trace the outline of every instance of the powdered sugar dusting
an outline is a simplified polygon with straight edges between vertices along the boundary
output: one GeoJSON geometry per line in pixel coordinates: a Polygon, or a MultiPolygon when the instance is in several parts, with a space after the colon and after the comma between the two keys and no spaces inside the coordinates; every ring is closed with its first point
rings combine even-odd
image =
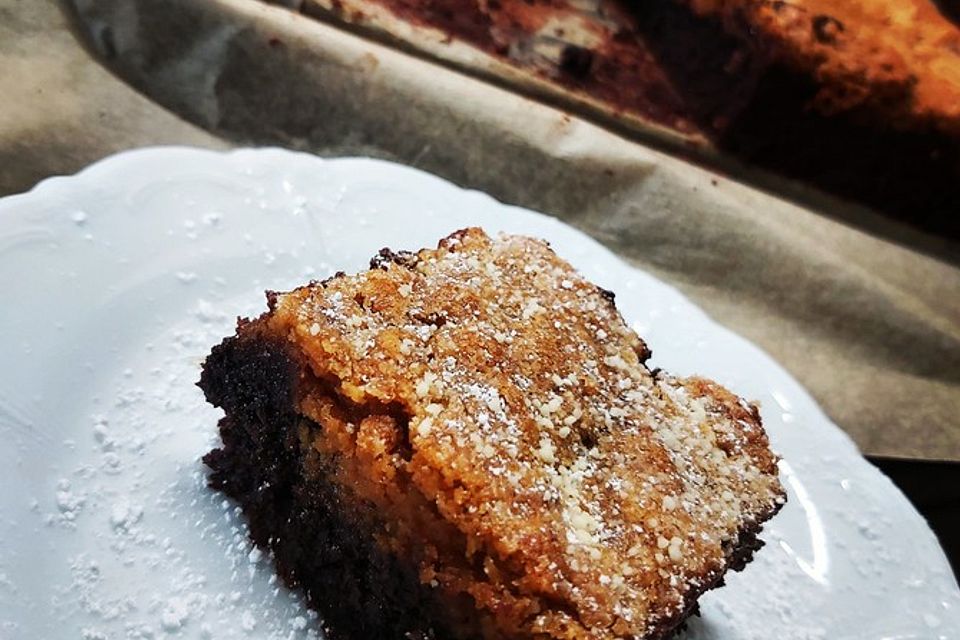
{"type": "Polygon", "coordinates": [[[319,624],[298,598],[277,583],[271,559],[250,544],[238,507],[206,488],[206,471],[200,460],[215,438],[216,412],[206,406],[195,384],[200,363],[211,345],[231,330],[232,320],[211,299],[197,299],[185,322],[166,330],[143,348],[149,368],[121,368],[93,403],[95,408],[76,440],[65,445],[76,449],[76,465],[63,471],[48,496],[37,496],[35,509],[41,526],[58,532],[64,549],[76,548],[69,556],[69,571],[62,582],[50,586],[51,601],[35,605],[49,612],[63,631],[63,636],[90,639],[158,640],[162,638],[301,640],[320,638],[319,624]]]}

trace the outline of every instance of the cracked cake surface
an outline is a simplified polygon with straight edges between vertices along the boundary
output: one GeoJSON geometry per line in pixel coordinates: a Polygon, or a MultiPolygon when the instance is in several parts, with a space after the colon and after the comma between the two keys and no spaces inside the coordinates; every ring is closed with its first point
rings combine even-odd
{"type": "Polygon", "coordinates": [[[200,384],[209,400],[227,412],[220,426],[224,445],[207,456],[212,485],[237,499],[248,516],[254,540],[273,551],[278,570],[289,585],[302,588],[332,638],[659,638],[669,636],[695,608],[700,593],[719,585],[726,570],[742,568],[759,544],[755,535],[786,499],[757,407],[703,377],[679,378],[646,366],[651,351],[619,315],[612,294],[588,282],[539,239],[503,235],[493,238],[472,227],[443,238],[437,248],[414,253],[382,251],[367,270],[269,296],[269,312],[245,322],[207,358],[200,384]]]}

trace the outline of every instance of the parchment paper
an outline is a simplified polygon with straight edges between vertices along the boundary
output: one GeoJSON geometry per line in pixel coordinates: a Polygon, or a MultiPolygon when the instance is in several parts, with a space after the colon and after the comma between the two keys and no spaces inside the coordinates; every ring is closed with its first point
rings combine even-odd
{"type": "MultiPolygon", "coordinates": [[[[806,385],[834,420],[868,453],[960,460],[960,272],[955,263],[956,247],[878,221],[867,212],[848,209],[810,211],[629,141],[576,117],[411,56],[256,0],[75,0],[76,24],[108,67],[163,106],[223,138],[242,144],[277,144],[327,155],[368,155],[403,161],[504,200],[550,213],[586,231],[629,260],[682,289],[715,318],[766,349],[806,385]]],[[[137,110],[116,116],[115,127],[156,132],[163,121],[178,129],[169,139],[219,145],[165,113],[148,122],[137,110]]],[[[3,159],[11,157],[9,137],[4,139],[3,159]]]]}
{"type": "Polygon", "coordinates": [[[27,190],[38,181],[51,175],[72,173],[109,154],[136,146],[177,143],[224,149],[228,143],[163,109],[122,82],[101,66],[80,44],[70,29],[68,20],[54,0],[0,0],[0,196],[27,190]]]}

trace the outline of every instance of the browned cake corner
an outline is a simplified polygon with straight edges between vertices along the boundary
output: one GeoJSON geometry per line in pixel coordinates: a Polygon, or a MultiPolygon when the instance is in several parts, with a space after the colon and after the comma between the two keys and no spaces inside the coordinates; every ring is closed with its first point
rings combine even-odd
{"type": "Polygon", "coordinates": [[[722,18],[728,29],[763,47],[767,54],[815,78],[820,87],[814,103],[820,110],[829,113],[863,108],[876,121],[895,128],[925,130],[933,126],[955,137],[960,135],[960,28],[938,10],[934,0],[797,0],[770,2],[751,0],[679,0],[701,15],[713,15],[722,18]]]}
{"type": "Polygon", "coordinates": [[[207,358],[200,384],[210,401],[227,412],[220,425],[223,446],[207,455],[212,485],[241,502],[256,543],[272,550],[280,574],[318,609],[330,639],[391,638],[664,638],[694,610],[699,594],[720,584],[725,570],[742,568],[759,544],[755,535],[786,499],[757,409],[710,380],[675,377],[646,368],[649,350],[616,311],[612,294],[586,281],[539,240],[514,236],[487,237],[480,229],[465,229],[442,240],[437,249],[414,254],[381,252],[368,271],[269,296],[270,310],[255,321],[246,321],[207,358]]]}

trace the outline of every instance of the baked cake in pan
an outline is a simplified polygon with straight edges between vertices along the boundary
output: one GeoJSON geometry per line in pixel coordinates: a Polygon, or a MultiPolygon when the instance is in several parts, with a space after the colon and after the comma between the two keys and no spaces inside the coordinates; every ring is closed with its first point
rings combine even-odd
{"type": "Polygon", "coordinates": [[[960,239],[960,191],[956,187],[960,178],[960,2],[953,0],[563,0],[268,0],[416,53],[539,98],[740,179],[806,201],[819,210],[835,212],[838,207],[807,186],[869,206],[920,228],[960,239]]]}
{"type": "Polygon", "coordinates": [[[226,411],[219,427],[223,446],[207,455],[211,485],[241,503],[255,544],[270,550],[282,579],[305,593],[331,639],[665,638],[680,626],[704,591],[720,585],[727,569],[741,570],[760,544],[755,535],[786,499],[757,408],[708,379],[675,377],[644,365],[651,352],[615,309],[613,294],[586,281],[542,241],[516,236],[489,237],[479,229],[465,229],[442,240],[437,249],[415,253],[382,251],[364,273],[337,276],[286,293],[268,293],[269,310],[256,320],[240,320],[237,333],[212,350],[204,365],[200,384],[210,402],[226,411]]]}

